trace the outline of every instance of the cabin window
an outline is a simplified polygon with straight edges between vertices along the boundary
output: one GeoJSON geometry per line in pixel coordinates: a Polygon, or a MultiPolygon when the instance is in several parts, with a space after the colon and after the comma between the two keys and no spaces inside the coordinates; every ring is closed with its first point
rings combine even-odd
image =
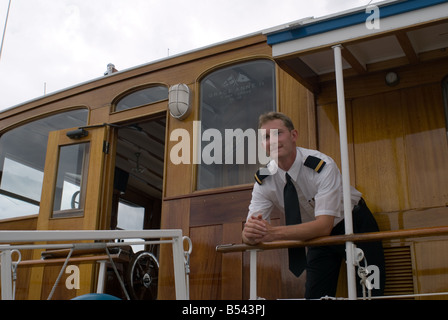
{"type": "Polygon", "coordinates": [[[448,137],[448,76],[443,79],[442,83],[443,97],[444,101],[445,119],[447,134],[447,139],[448,137]]]}
{"type": "Polygon", "coordinates": [[[60,130],[75,127],[87,125],[88,110],[84,109],[66,112],[40,119],[12,129],[0,136],[0,219],[5,219],[38,214],[42,188],[48,136],[50,131],[60,130]]]}
{"type": "Polygon", "coordinates": [[[199,159],[198,165],[197,190],[252,183],[254,174],[260,166],[256,148],[258,143],[253,143],[254,134],[258,137],[257,132],[259,115],[276,109],[275,66],[272,60],[260,59],[225,67],[211,73],[201,80],[200,87],[200,127],[198,155],[199,159]]]}
{"type": "Polygon", "coordinates": [[[137,90],[119,99],[115,106],[115,111],[121,111],[130,109],[169,99],[168,98],[168,87],[161,85],[147,87],[146,88],[137,90]]]}

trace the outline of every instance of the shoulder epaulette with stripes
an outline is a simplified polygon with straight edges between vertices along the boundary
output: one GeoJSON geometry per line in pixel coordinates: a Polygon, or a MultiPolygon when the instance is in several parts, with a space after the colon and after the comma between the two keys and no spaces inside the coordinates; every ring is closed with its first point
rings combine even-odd
{"type": "Polygon", "coordinates": [[[319,158],[312,156],[308,156],[304,163],[305,166],[310,168],[317,172],[318,173],[320,173],[326,164],[327,163],[323,160],[319,158]]]}
{"type": "Polygon", "coordinates": [[[254,177],[256,182],[260,185],[262,185],[264,179],[270,175],[263,175],[259,172],[261,171],[259,169],[255,174],[255,176],[254,177]]]}

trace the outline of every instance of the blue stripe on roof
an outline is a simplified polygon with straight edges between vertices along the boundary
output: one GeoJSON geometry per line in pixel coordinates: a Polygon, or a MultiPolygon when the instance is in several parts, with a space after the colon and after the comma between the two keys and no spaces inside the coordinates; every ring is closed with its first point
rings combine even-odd
{"type": "MultiPolygon", "coordinates": [[[[363,10],[349,14],[335,17],[328,20],[319,21],[290,29],[271,34],[267,36],[267,41],[269,45],[274,45],[280,43],[298,39],[347,27],[359,24],[365,23],[367,19],[372,13],[370,12],[366,13],[364,8],[363,10]]],[[[448,2],[448,0],[406,0],[393,3],[379,7],[380,18],[384,18],[424,8],[448,2]]]]}

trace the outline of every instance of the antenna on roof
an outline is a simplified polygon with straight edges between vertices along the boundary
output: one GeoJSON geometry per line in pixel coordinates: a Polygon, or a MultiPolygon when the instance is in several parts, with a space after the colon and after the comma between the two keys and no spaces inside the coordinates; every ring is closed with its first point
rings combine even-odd
{"type": "Polygon", "coordinates": [[[5,25],[4,27],[2,39],[0,49],[0,59],[1,61],[1,57],[3,48],[4,41],[6,30],[8,20],[9,16],[10,7],[11,3],[11,0],[9,0],[8,6],[7,13],[5,21],[5,25]]]}

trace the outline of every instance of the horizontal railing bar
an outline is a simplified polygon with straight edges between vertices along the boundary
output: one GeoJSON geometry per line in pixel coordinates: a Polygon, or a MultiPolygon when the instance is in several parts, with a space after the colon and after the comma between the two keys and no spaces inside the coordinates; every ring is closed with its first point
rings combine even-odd
{"type": "Polygon", "coordinates": [[[66,241],[89,240],[106,240],[115,239],[138,238],[142,238],[146,239],[153,238],[182,238],[182,231],[180,230],[160,229],[162,230],[136,230],[138,231],[130,230],[95,230],[89,231],[85,230],[43,231],[0,231],[0,244],[5,243],[29,242],[50,241],[66,241]]]}
{"type": "MultiPolygon", "coordinates": [[[[71,244],[67,243],[68,244],[38,244],[6,245],[0,244],[0,252],[4,250],[24,250],[45,249],[66,249],[75,248],[76,246],[75,244],[71,244]]],[[[156,240],[152,241],[144,241],[122,242],[117,242],[105,243],[108,248],[112,247],[129,246],[136,245],[159,244],[171,244],[175,242],[172,240],[156,240]]],[[[97,243],[84,243],[83,247],[88,249],[91,244],[93,249],[97,243]]],[[[84,239],[87,240],[92,240],[90,239],[84,239]]]]}
{"type": "MultiPolygon", "coordinates": [[[[28,260],[20,261],[17,265],[20,267],[32,266],[43,265],[54,265],[63,264],[66,260],[66,258],[54,258],[56,259],[34,260],[28,260]]],[[[97,256],[77,257],[70,257],[69,262],[74,263],[85,263],[106,260],[104,261],[109,261],[109,256],[107,255],[95,255],[97,256]]],[[[119,254],[112,254],[110,257],[115,260],[119,258],[119,254]]]]}
{"type": "Polygon", "coordinates": [[[346,235],[328,236],[321,237],[306,241],[279,241],[262,243],[257,245],[237,244],[230,244],[218,245],[215,250],[222,253],[241,252],[251,250],[269,250],[286,248],[299,247],[321,246],[336,245],[344,244],[348,241],[357,243],[360,242],[369,242],[405,238],[410,238],[434,236],[448,235],[448,226],[444,226],[440,227],[435,227],[386,231],[346,235]]]}

